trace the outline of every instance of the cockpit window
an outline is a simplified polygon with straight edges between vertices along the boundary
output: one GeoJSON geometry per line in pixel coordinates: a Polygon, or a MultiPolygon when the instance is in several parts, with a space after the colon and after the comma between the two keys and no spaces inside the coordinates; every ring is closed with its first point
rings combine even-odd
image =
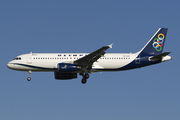
{"type": "Polygon", "coordinates": [[[21,60],[21,57],[17,57],[12,60],[21,60]]]}

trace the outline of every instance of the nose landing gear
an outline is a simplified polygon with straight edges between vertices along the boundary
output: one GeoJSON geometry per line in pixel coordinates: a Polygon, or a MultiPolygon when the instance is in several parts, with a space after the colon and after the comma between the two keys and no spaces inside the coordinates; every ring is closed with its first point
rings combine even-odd
{"type": "Polygon", "coordinates": [[[30,70],[28,75],[30,76],[26,79],[29,81],[31,80],[31,74],[32,72],[30,70]]]}

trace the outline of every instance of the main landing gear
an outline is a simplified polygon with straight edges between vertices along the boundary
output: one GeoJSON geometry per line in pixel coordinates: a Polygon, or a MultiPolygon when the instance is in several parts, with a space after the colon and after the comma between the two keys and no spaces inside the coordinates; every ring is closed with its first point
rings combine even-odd
{"type": "Polygon", "coordinates": [[[88,78],[89,78],[89,74],[87,73],[84,74],[83,72],[82,74],[79,74],[83,76],[81,77],[83,77],[81,81],[83,85],[84,84],[86,83],[88,78]]]}
{"type": "Polygon", "coordinates": [[[28,75],[30,76],[26,79],[29,81],[31,80],[31,74],[32,72],[30,70],[28,75]]]}

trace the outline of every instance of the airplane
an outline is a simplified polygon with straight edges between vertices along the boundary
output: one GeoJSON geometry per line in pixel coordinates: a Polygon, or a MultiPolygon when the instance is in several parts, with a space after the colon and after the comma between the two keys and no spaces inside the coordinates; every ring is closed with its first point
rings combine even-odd
{"type": "Polygon", "coordinates": [[[82,81],[81,79],[82,85],[86,83],[90,73],[109,71],[120,71],[127,70],[144,67],[147,66],[171,60],[172,58],[173,57],[167,55],[171,53],[169,52],[162,52],[163,50],[167,32],[168,28],[159,28],[157,31],[147,43],[139,52],[133,53],[108,53],[104,52],[109,48],[112,48],[112,44],[103,47],[91,53],[32,53],[20,55],[15,58],[7,64],[7,67],[14,70],[23,71],[28,71],[28,75],[30,76],[26,79],[29,81],[31,80],[31,73],[37,71],[49,71],[54,72],[54,75],[55,79],[60,80],[76,79],[78,74],[82,76],[82,81]]]}

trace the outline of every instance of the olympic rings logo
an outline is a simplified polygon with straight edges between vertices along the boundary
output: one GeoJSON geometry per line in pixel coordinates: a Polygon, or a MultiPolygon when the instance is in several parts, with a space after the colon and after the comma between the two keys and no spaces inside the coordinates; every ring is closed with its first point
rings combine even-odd
{"type": "Polygon", "coordinates": [[[161,51],[162,49],[163,44],[164,40],[164,34],[160,33],[159,35],[158,33],[158,38],[155,38],[153,41],[153,46],[157,51],[161,51]]]}

